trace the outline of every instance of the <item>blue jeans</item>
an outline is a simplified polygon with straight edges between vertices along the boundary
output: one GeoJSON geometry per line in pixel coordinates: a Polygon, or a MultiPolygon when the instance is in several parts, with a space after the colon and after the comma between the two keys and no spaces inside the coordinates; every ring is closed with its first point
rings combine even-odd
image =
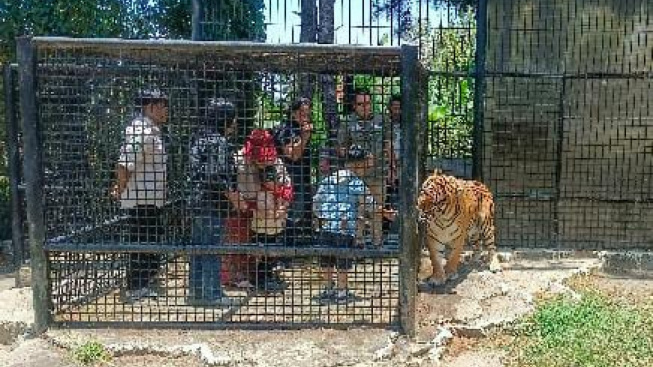
{"type": "MultiPolygon", "coordinates": [[[[189,288],[190,298],[200,300],[205,300],[209,301],[218,299],[224,296],[221,284],[221,257],[213,254],[202,254],[200,255],[191,255],[189,267],[189,288]]],[[[191,231],[192,243],[204,245],[221,245],[224,237],[224,219],[209,215],[199,215],[193,219],[191,231]]]]}

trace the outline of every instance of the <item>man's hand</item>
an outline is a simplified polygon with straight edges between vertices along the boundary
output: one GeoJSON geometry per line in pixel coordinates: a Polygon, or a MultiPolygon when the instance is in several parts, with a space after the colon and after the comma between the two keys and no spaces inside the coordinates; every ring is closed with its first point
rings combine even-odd
{"type": "Polygon", "coordinates": [[[117,165],[116,168],[116,176],[117,180],[113,187],[111,188],[110,192],[110,196],[116,200],[120,200],[122,193],[125,189],[130,176],[130,173],[125,166],[117,165]]]}
{"type": "Polygon", "coordinates": [[[313,129],[313,125],[310,123],[306,123],[301,126],[301,130],[300,134],[302,138],[302,139],[306,139],[310,137],[311,134],[313,129]]]}
{"type": "Polygon", "coordinates": [[[230,191],[225,194],[227,198],[235,209],[243,212],[248,210],[248,206],[245,200],[243,199],[238,191],[230,191]]]}
{"type": "Polygon", "coordinates": [[[392,147],[388,144],[384,144],[384,150],[383,148],[384,155],[387,160],[391,160],[393,157],[393,151],[392,147]]]}
{"type": "Polygon", "coordinates": [[[396,219],[397,211],[393,209],[383,209],[382,213],[384,218],[392,222],[396,219]]]}
{"type": "Polygon", "coordinates": [[[118,183],[117,183],[115,184],[114,184],[109,193],[112,198],[116,200],[120,200],[121,198],[122,189],[118,183]]]}
{"type": "Polygon", "coordinates": [[[275,210],[275,217],[276,219],[283,218],[287,216],[287,209],[285,206],[281,206],[275,210]]]}

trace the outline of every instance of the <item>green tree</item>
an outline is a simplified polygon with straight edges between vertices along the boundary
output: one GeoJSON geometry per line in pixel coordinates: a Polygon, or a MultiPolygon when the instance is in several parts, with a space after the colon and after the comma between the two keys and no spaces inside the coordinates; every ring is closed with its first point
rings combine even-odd
{"type": "Polygon", "coordinates": [[[396,32],[401,37],[415,27],[415,18],[420,16],[419,12],[420,6],[425,7],[427,3],[436,8],[451,10],[455,12],[462,11],[467,11],[476,7],[478,0],[373,0],[373,7],[375,16],[380,17],[384,17],[394,23],[393,25],[396,32]]]}
{"type": "Polygon", "coordinates": [[[476,35],[475,20],[475,12],[470,7],[468,10],[458,13],[456,17],[450,20],[447,26],[425,26],[421,29],[413,28],[410,33],[412,40],[417,41],[422,46],[421,55],[424,63],[431,72],[428,85],[428,104],[429,108],[428,123],[429,155],[440,157],[471,157],[472,145],[472,136],[474,117],[474,81],[473,74],[475,66],[476,35]]]}
{"type": "MultiPolygon", "coordinates": [[[[0,0],[0,65],[16,61],[15,38],[22,35],[83,37],[90,38],[104,37],[121,38],[191,38],[191,2],[187,0],[153,0],[149,1],[137,0],[0,0]]],[[[221,1],[213,0],[202,3],[222,7],[212,14],[220,14],[224,26],[214,38],[224,40],[265,39],[264,8],[263,0],[228,0],[221,1]]],[[[6,162],[4,109],[2,96],[0,104],[0,181],[6,174],[6,162]]],[[[87,103],[84,108],[99,108],[96,101],[107,101],[101,94],[102,88],[97,88],[87,95],[81,97],[87,103]]],[[[105,118],[102,113],[93,113],[94,117],[84,123],[92,125],[105,118]]],[[[8,202],[7,189],[0,191],[0,203],[8,202]]],[[[92,164],[95,152],[90,150],[92,164]]],[[[2,209],[11,207],[2,204],[2,209]]],[[[0,213],[0,223],[4,214],[0,213]]],[[[250,84],[244,87],[251,88],[250,84]]]]}
{"type": "Polygon", "coordinates": [[[204,20],[202,24],[202,40],[230,41],[239,40],[265,41],[265,17],[264,13],[265,7],[264,0],[211,0],[202,2],[204,16],[204,20]]]}

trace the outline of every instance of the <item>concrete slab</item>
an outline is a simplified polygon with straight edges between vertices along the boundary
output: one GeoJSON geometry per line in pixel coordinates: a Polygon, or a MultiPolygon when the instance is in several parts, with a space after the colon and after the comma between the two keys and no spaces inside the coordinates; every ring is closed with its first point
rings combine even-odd
{"type": "Polygon", "coordinates": [[[34,323],[34,317],[32,303],[32,295],[31,288],[14,288],[0,291],[0,344],[9,345],[16,341],[19,337],[26,334],[34,323]]]}
{"type": "Polygon", "coordinates": [[[14,349],[9,352],[2,360],[2,366],[9,367],[76,367],[77,365],[64,354],[54,348],[44,339],[38,338],[27,340],[21,343],[14,349]]]}
{"type": "MultiPolygon", "coordinates": [[[[482,337],[488,328],[509,323],[532,310],[535,293],[544,291],[558,293],[571,292],[563,282],[574,274],[590,272],[602,265],[598,256],[588,257],[543,253],[542,257],[517,255],[504,265],[504,271],[496,274],[473,268],[441,292],[418,294],[418,339],[412,340],[400,337],[388,330],[356,328],[351,330],[243,331],[127,330],[123,329],[103,330],[50,330],[46,335],[47,341],[68,350],[88,340],[97,340],[113,353],[117,362],[148,356],[165,358],[176,356],[178,362],[191,360],[202,366],[218,365],[223,363],[280,366],[292,364],[317,367],[335,365],[373,366],[410,365],[431,365],[427,357],[435,334],[445,325],[458,335],[482,337]],[[389,351],[379,360],[379,351],[389,351]]],[[[0,325],[6,325],[4,334],[0,336],[0,343],[15,343],[26,332],[33,321],[31,290],[27,288],[0,290],[0,325]]],[[[68,367],[65,353],[39,339],[20,343],[16,349],[0,347],[0,366],[27,366],[68,367]],[[30,355],[40,353],[56,362],[39,365],[16,364],[30,360],[30,355]],[[48,353],[58,353],[59,360],[48,353]],[[18,354],[23,354],[23,360],[16,359],[18,354]],[[10,357],[13,365],[5,363],[10,357]]],[[[455,366],[475,365],[495,367],[500,357],[475,354],[463,354],[445,364],[455,366]],[[471,363],[481,360],[488,364],[471,363]]]]}

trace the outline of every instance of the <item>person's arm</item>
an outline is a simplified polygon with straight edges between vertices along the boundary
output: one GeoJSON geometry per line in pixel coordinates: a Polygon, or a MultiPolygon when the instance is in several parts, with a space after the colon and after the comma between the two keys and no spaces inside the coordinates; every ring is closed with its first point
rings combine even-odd
{"type": "Polygon", "coordinates": [[[230,190],[225,193],[225,194],[231,205],[236,209],[240,211],[246,211],[250,209],[250,207],[245,200],[242,195],[238,190],[230,190]]]}
{"type": "Polygon", "coordinates": [[[226,139],[224,139],[221,143],[219,150],[223,160],[222,163],[221,168],[217,174],[219,178],[218,179],[221,184],[225,189],[225,196],[232,206],[234,208],[239,211],[245,211],[250,210],[250,207],[242,194],[238,189],[237,179],[238,171],[238,164],[235,160],[235,157],[230,148],[226,139]]]}
{"type": "Polygon", "coordinates": [[[128,181],[129,181],[130,173],[126,166],[117,163],[116,168],[116,182],[113,187],[111,191],[111,195],[114,199],[119,200],[122,193],[125,189],[128,181]]]}
{"type": "Polygon", "coordinates": [[[292,153],[290,157],[288,157],[291,161],[296,162],[304,156],[306,148],[307,148],[310,142],[312,131],[312,124],[308,123],[301,127],[302,130],[300,134],[300,142],[298,146],[294,148],[292,153]]]}
{"type": "Polygon", "coordinates": [[[362,208],[370,219],[371,226],[370,231],[372,235],[374,246],[380,247],[382,244],[383,228],[382,230],[383,208],[379,206],[368,187],[363,186],[363,194],[360,196],[361,200],[362,208]]]}
{"type": "Polygon", "coordinates": [[[294,190],[291,178],[287,172],[286,167],[280,159],[277,159],[275,166],[277,174],[276,180],[277,186],[274,193],[277,198],[289,203],[294,199],[294,190]]]}
{"type": "Polygon", "coordinates": [[[275,218],[282,218],[287,216],[288,204],[290,204],[286,201],[282,199],[277,199],[276,202],[275,214],[275,218]]]}
{"type": "Polygon", "coordinates": [[[110,192],[111,196],[117,200],[119,200],[129,181],[130,176],[138,161],[142,159],[142,155],[146,147],[144,136],[143,126],[139,126],[133,122],[125,130],[125,140],[120,150],[120,156],[115,170],[116,176],[116,181],[110,192]]]}
{"type": "Polygon", "coordinates": [[[349,119],[346,119],[340,123],[338,127],[336,139],[336,145],[335,150],[338,157],[342,158],[346,157],[349,148],[351,144],[351,138],[349,128],[349,119]]]}
{"type": "Polygon", "coordinates": [[[378,117],[382,124],[383,134],[384,156],[385,154],[386,164],[391,164],[394,162],[393,139],[392,131],[392,127],[390,119],[386,119],[379,115],[378,117]]]}

